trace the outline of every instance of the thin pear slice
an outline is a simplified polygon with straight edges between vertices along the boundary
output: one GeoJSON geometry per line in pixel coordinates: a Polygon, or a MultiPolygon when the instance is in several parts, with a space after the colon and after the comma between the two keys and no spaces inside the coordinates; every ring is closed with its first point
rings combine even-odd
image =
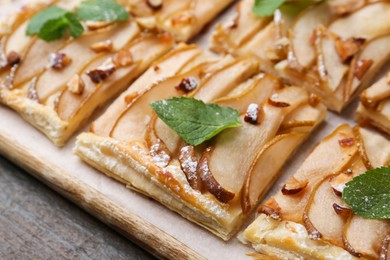
{"type": "Polygon", "coordinates": [[[359,216],[355,214],[350,221],[345,227],[344,240],[350,247],[354,250],[365,258],[369,258],[378,259],[381,249],[383,241],[390,232],[390,222],[387,220],[367,219],[359,216]]]}
{"type": "Polygon", "coordinates": [[[233,193],[238,194],[241,190],[245,180],[249,174],[249,170],[255,159],[258,153],[264,146],[268,142],[275,136],[284,118],[284,115],[307,100],[307,93],[304,89],[296,87],[288,87],[277,92],[278,99],[289,103],[289,107],[276,107],[267,103],[263,107],[263,120],[257,125],[253,125],[245,122],[242,117],[243,126],[239,128],[225,130],[216,137],[213,142],[214,149],[210,157],[209,163],[209,167],[216,181],[225,189],[233,193]]]}
{"type": "Polygon", "coordinates": [[[306,225],[309,235],[319,231],[321,238],[334,244],[341,247],[344,245],[342,237],[343,231],[349,215],[335,212],[335,207],[340,209],[345,207],[348,211],[348,207],[342,199],[335,194],[330,184],[330,178],[325,178],[313,191],[306,207],[304,213],[308,220],[315,230],[311,230],[306,225]]]}
{"type": "Polygon", "coordinates": [[[315,58],[315,52],[311,40],[314,30],[319,25],[326,25],[334,17],[331,13],[327,3],[323,3],[310,7],[301,13],[295,20],[292,26],[291,31],[290,37],[292,46],[292,50],[300,65],[308,69],[313,63],[315,58]]]}
{"type": "Polygon", "coordinates": [[[359,94],[361,90],[365,89],[371,84],[373,79],[378,72],[383,66],[390,58],[390,49],[386,46],[390,45],[390,34],[383,36],[375,38],[370,41],[366,43],[363,50],[358,55],[351,64],[351,66],[348,78],[350,79],[345,87],[344,100],[349,101],[355,96],[359,94]],[[360,61],[372,61],[372,65],[365,72],[361,80],[356,77],[355,73],[357,64],[360,61]]]}
{"type": "Polygon", "coordinates": [[[125,48],[132,54],[133,64],[123,67],[118,68],[114,74],[98,85],[92,82],[85,72],[99,66],[105,62],[108,58],[112,57],[112,54],[105,55],[99,58],[88,66],[81,75],[81,78],[85,85],[84,90],[81,94],[75,94],[66,89],[59,98],[57,107],[57,111],[60,118],[66,121],[72,120],[76,113],[81,113],[86,118],[84,111],[86,109],[91,112],[99,105],[103,104],[106,100],[119,92],[131,82],[134,78],[145,70],[152,61],[166,53],[173,46],[172,38],[163,35],[158,36],[145,36],[140,39],[138,39],[130,46],[125,48]]]}
{"type": "Polygon", "coordinates": [[[293,196],[284,195],[279,191],[275,197],[275,199],[281,208],[281,213],[284,219],[300,223],[302,222],[303,212],[306,205],[309,199],[311,192],[320,181],[327,176],[341,171],[352,159],[357,152],[357,144],[355,143],[350,146],[341,147],[340,141],[345,140],[348,138],[354,138],[351,127],[347,125],[341,125],[330,135],[323,140],[311,153],[293,177],[301,183],[308,183],[306,187],[299,193],[293,196]]]}
{"type": "Polygon", "coordinates": [[[333,1],[328,1],[327,4],[332,13],[336,14],[337,15],[345,15],[353,12],[359,9],[365,5],[367,1],[363,0],[331,0],[333,1]]]}
{"type": "Polygon", "coordinates": [[[151,118],[153,111],[149,105],[155,101],[182,95],[184,94],[175,87],[181,82],[183,78],[192,77],[199,81],[201,72],[203,66],[199,66],[186,74],[170,78],[154,85],[147,91],[130,103],[127,109],[120,117],[111,131],[110,136],[118,140],[125,141],[143,141],[145,136],[145,129],[151,118]]]}
{"type": "Polygon", "coordinates": [[[259,17],[254,14],[252,10],[254,4],[254,0],[249,0],[247,1],[241,1],[237,4],[236,11],[236,17],[230,21],[224,24],[219,24],[215,30],[211,39],[211,49],[218,53],[235,53],[237,48],[249,40],[257,33],[265,27],[272,19],[268,17],[259,17]]]}
{"type": "MultiPolygon", "coordinates": [[[[199,56],[203,56],[204,54],[201,49],[193,45],[179,45],[178,47],[159,60],[152,66],[124,92],[120,95],[101,117],[96,120],[91,127],[91,130],[96,134],[100,136],[109,136],[110,132],[114,125],[119,115],[125,110],[129,104],[125,100],[132,97],[136,97],[144,92],[157,82],[161,81],[162,79],[172,77],[179,71],[194,59],[199,56]]],[[[210,62],[214,59],[210,58],[210,62]]]]}
{"type": "Polygon", "coordinates": [[[378,2],[366,6],[362,8],[350,15],[336,20],[329,25],[328,29],[338,35],[346,39],[352,37],[359,38],[363,38],[369,40],[374,38],[378,36],[390,33],[390,17],[388,14],[390,11],[390,3],[386,2],[378,2]]]}
{"type": "Polygon", "coordinates": [[[381,101],[385,99],[390,97],[389,74],[388,74],[384,77],[383,77],[363,92],[360,98],[362,103],[365,107],[371,108],[375,108],[378,104],[381,101]]]}
{"type": "Polygon", "coordinates": [[[59,90],[63,89],[72,76],[78,73],[95,57],[99,54],[92,50],[90,46],[95,43],[107,40],[111,40],[115,51],[122,49],[126,44],[139,34],[139,29],[136,23],[130,21],[128,22],[124,22],[116,25],[112,28],[108,28],[86,34],[75,40],[70,43],[59,51],[69,56],[72,60],[70,65],[59,71],[48,69],[40,76],[36,84],[36,89],[39,99],[44,102],[48,97],[59,90]]]}

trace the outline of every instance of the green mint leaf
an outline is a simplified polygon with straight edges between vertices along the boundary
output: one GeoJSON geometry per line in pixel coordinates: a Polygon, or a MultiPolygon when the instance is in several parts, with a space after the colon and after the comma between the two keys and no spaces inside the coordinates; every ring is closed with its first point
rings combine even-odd
{"type": "Polygon", "coordinates": [[[112,0],[96,0],[92,1],[83,1],[77,9],[77,15],[81,20],[90,21],[124,21],[129,19],[129,15],[125,8],[121,5],[112,0]]]}
{"type": "Polygon", "coordinates": [[[160,119],[164,122],[179,135],[189,144],[195,146],[200,144],[210,139],[225,129],[242,126],[242,125],[239,119],[240,112],[229,107],[222,107],[216,104],[207,104],[197,99],[182,97],[181,98],[175,97],[171,99],[167,99],[155,102],[150,105],[160,119]]]}
{"type": "Polygon", "coordinates": [[[255,3],[252,10],[256,15],[263,17],[272,16],[274,12],[284,4],[286,0],[255,0],[255,3]]]}
{"type": "Polygon", "coordinates": [[[52,6],[38,13],[34,16],[33,16],[28,25],[27,29],[26,34],[30,36],[39,34],[44,26],[48,27],[47,23],[50,21],[53,21],[57,23],[59,19],[63,18],[67,11],[61,8],[56,6],[52,6]]]}
{"type": "Polygon", "coordinates": [[[38,35],[39,37],[40,38],[48,42],[56,40],[61,38],[66,32],[68,27],[68,23],[67,19],[63,18],[57,18],[59,19],[51,20],[47,21],[42,27],[38,35]]]}
{"type": "Polygon", "coordinates": [[[356,177],[351,181],[347,183],[342,195],[343,199],[347,202],[354,212],[359,215],[366,218],[389,219],[390,215],[390,166],[386,167],[378,168],[370,170],[363,174],[356,177]]]}
{"type": "Polygon", "coordinates": [[[69,30],[70,30],[70,34],[72,37],[76,38],[80,37],[83,34],[84,30],[84,29],[80,22],[75,14],[71,13],[67,13],[65,16],[68,22],[69,30]]]}

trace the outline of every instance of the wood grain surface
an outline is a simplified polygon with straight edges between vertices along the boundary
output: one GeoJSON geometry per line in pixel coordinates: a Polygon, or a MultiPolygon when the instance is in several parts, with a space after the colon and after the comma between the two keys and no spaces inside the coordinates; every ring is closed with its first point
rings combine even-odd
{"type": "Polygon", "coordinates": [[[36,156],[23,148],[17,141],[0,132],[0,153],[11,160],[15,162],[43,182],[64,196],[76,203],[84,209],[124,235],[139,245],[145,248],[154,255],[162,259],[203,259],[205,258],[182,243],[168,235],[153,225],[127,210],[121,207],[105,197],[97,191],[86,184],[64,173],[54,165],[47,164],[44,159],[36,156]]]}
{"type": "Polygon", "coordinates": [[[131,259],[144,260],[153,259],[153,257],[124,237],[120,235],[104,224],[91,216],[72,203],[65,199],[9,161],[0,156],[0,259],[106,259],[131,259]]]}

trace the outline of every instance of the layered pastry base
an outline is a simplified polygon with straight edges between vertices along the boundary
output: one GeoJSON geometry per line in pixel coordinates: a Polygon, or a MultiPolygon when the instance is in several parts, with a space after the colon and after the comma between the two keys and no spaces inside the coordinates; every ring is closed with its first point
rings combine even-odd
{"type": "Polygon", "coordinates": [[[362,93],[360,97],[360,103],[357,110],[356,116],[356,120],[362,123],[368,123],[376,127],[389,134],[390,134],[390,81],[389,74],[388,74],[379,80],[369,88],[362,93]]]}
{"type": "Polygon", "coordinates": [[[234,0],[211,0],[209,1],[197,0],[131,0],[119,0],[123,5],[128,6],[132,14],[143,28],[151,30],[157,29],[167,32],[173,35],[176,40],[181,41],[186,41],[194,36],[233,1],[234,0]]]}
{"type": "Polygon", "coordinates": [[[369,169],[390,165],[390,140],[374,131],[357,126],[353,128],[348,125],[341,125],[331,134],[318,144],[294,175],[278,192],[259,208],[260,215],[243,233],[243,239],[252,245],[259,253],[282,259],[354,259],[358,257],[365,259],[388,259],[389,255],[388,248],[389,244],[390,224],[389,220],[369,219],[355,215],[341,197],[342,192],[346,183],[369,169]]]}
{"type": "MultiPolygon", "coordinates": [[[[109,99],[118,94],[151,65],[153,61],[165,54],[173,47],[173,38],[166,34],[145,33],[132,18],[128,21],[113,23],[107,23],[92,27],[79,38],[64,37],[55,41],[47,42],[35,37],[30,37],[25,34],[28,21],[18,17],[8,33],[1,35],[0,99],[1,103],[15,110],[29,122],[44,133],[57,145],[63,145],[70,136],[85,123],[96,108],[102,105],[109,99]]],[[[80,1],[62,1],[55,4],[66,9],[73,9],[80,1]]],[[[39,9],[42,5],[37,5],[35,9],[39,9]]]]}
{"type": "Polygon", "coordinates": [[[157,63],[142,76],[110,106],[103,116],[93,123],[90,133],[83,133],[78,138],[74,152],[91,165],[135,190],[158,201],[164,205],[226,240],[230,238],[238,229],[247,215],[271,185],[285,161],[325,117],[326,110],[316,97],[309,95],[305,89],[300,87],[286,87],[275,77],[265,74],[256,75],[259,66],[255,60],[248,58],[235,59],[230,56],[218,59],[197,47],[182,45],[157,63]],[[187,144],[157,116],[150,106],[152,102],[178,96],[185,96],[238,109],[243,127],[225,130],[208,142],[194,147],[187,144]]]}
{"type": "Polygon", "coordinates": [[[230,53],[239,57],[253,56],[259,58],[261,70],[278,75],[288,82],[294,84],[307,87],[311,92],[321,97],[326,106],[330,109],[339,112],[365,88],[369,85],[374,76],[390,56],[390,49],[386,47],[390,44],[390,20],[388,14],[390,7],[390,3],[385,1],[348,1],[342,0],[326,1],[309,7],[297,15],[282,9],[276,11],[272,17],[258,17],[252,11],[254,0],[243,0],[238,4],[236,17],[225,24],[217,27],[211,39],[211,49],[219,53],[230,53]]]}

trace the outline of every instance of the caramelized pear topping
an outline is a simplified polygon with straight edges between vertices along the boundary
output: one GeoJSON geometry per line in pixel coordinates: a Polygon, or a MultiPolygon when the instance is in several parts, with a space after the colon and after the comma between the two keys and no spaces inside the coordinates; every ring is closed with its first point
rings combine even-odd
{"type": "Polygon", "coordinates": [[[158,10],[162,8],[163,6],[163,0],[146,0],[147,4],[150,8],[154,10],[158,10]]]}
{"type": "Polygon", "coordinates": [[[86,73],[95,84],[101,83],[102,82],[107,78],[113,74],[116,70],[116,68],[112,61],[113,60],[107,60],[104,64],[100,66],[95,69],[91,70],[86,73]]]}
{"type": "Polygon", "coordinates": [[[196,78],[193,77],[183,78],[182,80],[176,88],[179,90],[184,91],[182,92],[188,93],[196,89],[199,85],[199,83],[196,78]]]}
{"type": "Polygon", "coordinates": [[[355,139],[351,137],[349,138],[344,138],[339,140],[339,145],[342,147],[350,147],[354,145],[355,145],[355,139]]]}
{"type": "Polygon", "coordinates": [[[305,227],[309,234],[309,237],[314,240],[318,240],[322,238],[322,234],[315,228],[306,212],[304,212],[303,217],[303,222],[305,227]]]}
{"type": "Polygon", "coordinates": [[[244,117],[244,121],[255,125],[259,123],[259,115],[260,109],[258,105],[253,103],[248,106],[246,113],[244,117]]]}
{"type": "Polygon", "coordinates": [[[276,200],[274,198],[270,198],[265,204],[260,206],[258,209],[258,213],[262,213],[267,215],[275,219],[279,220],[281,216],[280,215],[281,208],[280,207],[276,200]]]}
{"type": "Polygon", "coordinates": [[[184,172],[189,183],[192,188],[199,191],[202,191],[203,189],[202,181],[197,173],[197,168],[198,164],[196,156],[195,157],[194,147],[189,145],[190,146],[185,146],[180,150],[179,159],[180,165],[183,172],[184,172]]]}
{"type": "Polygon", "coordinates": [[[359,80],[362,80],[365,74],[368,70],[373,64],[373,60],[369,59],[370,60],[361,59],[363,60],[358,60],[355,65],[354,70],[353,72],[355,77],[359,80]]]}
{"type": "Polygon", "coordinates": [[[7,59],[7,65],[11,66],[12,68],[12,66],[20,64],[21,60],[21,56],[16,52],[15,51],[11,51],[7,56],[6,61],[7,59]]]}
{"type": "Polygon", "coordinates": [[[234,198],[235,194],[223,188],[216,180],[212,174],[210,170],[208,165],[210,153],[212,152],[212,147],[208,147],[203,153],[198,164],[197,171],[197,172],[201,179],[203,184],[208,191],[216,197],[219,201],[223,203],[227,203],[228,202],[234,198]]]}
{"type": "Polygon", "coordinates": [[[308,181],[302,182],[299,181],[295,178],[293,177],[283,186],[281,191],[283,195],[292,195],[296,194],[300,192],[308,185],[308,181]]]}
{"type": "Polygon", "coordinates": [[[58,53],[53,53],[50,55],[50,59],[49,66],[50,67],[56,70],[60,70],[66,67],[70,64],[72,60],[69,56],[64,53],[60,52],[56,52],[58,53]]]}
{"type": "Polygon", "coordinates": [[[77,74],[75,74],[69,81],[67,84],[67,87],[69,91],[75,94],[82,94],[82,93],[84,89],[85,85],[83,81],[79,75],[77,74]]]}

